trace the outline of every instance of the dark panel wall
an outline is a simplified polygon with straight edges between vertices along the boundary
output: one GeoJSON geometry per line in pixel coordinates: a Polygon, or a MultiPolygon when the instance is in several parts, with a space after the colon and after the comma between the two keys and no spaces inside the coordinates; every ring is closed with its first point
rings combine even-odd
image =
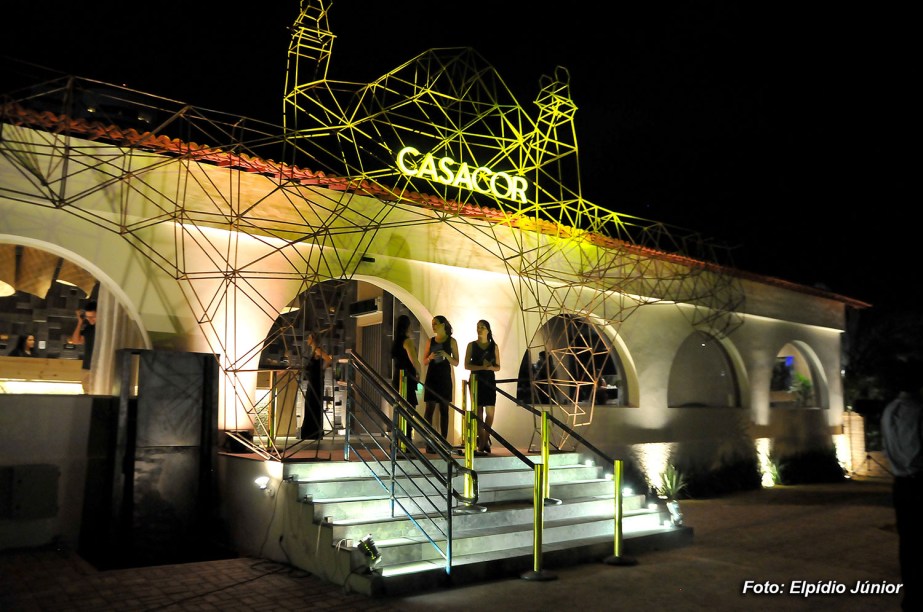
{"type": "MultiPolygon", "coordinates": [[[[118,414],[114,420],[100,419],[99,424],[114,423],[115,430],[108,435],[98,434],[96,438],[109,441],[113,469],[108,485],[101,485],[96,478],[94,496],[104,508],[109,524],[105,528],[101,521],[85,521],[82,553],[98,566],[118,567],[181,562],[211,558],[223,553],[216,550],[217,515],[215,493],[215,475],[217,424],[217,363],[213,355],[159,351],[119,350],[121,381],[118,414]],[[130,383],[137,379],[137,396],[130,383]]],[[[105,468],[107,461],[99,461],[98,466],[105,468]]]]}

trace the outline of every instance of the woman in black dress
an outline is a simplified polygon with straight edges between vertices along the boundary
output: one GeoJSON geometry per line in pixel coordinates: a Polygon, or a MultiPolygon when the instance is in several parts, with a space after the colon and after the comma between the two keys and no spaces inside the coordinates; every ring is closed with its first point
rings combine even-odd
{"type": "Polygon", "coordinates": [[[451,325],[444,316],[438,315],[432,320],[432,327],[435,334],[428,343],[423,362],[428,367],[425,380],[424,400],[425,404],[425,419],[434,426],[434,414],[438,405],[440,413],[440,426],[439,430],[443,438],[448,438],[449,404],[453,402],[454,394],[453,368],[459,364],[459,353],[456,340],[452,336],[452,329],[451,325]]]}
{"type": "Polygon", "coordinates": [[[490,324],[485,320],[478,320],[477,325],[477,340],[470,342],[467,347],[465,361],[465,368],[472,372],[472,377],[476,382],[476,398],[473,398],[474,408],[478,417],[487,427],[479,426],[477,450],[483,453],[490,453],[490,442],[489,427],[493,425],[496,400],[496,372],[500,370],[499,349],[493,338],[490,324]]]}
{"type": "Polygon", "coordinates": [[[316,439],[322,439],[324,432],[323,422],[324,372],[334,359],[319,346],[317,336],[313,331],[306,337],[306,349],[303,364],[305,381],[307,382],[306,389],[304,412],[300,435],[301,440],[316,439]]]}
{"type": "Polygon", "coordinates": [[[401,374],[406,384],[404,397],[415,408],[417,404],[417,395],[416,390],[419,378],[420,365],[417,356],[416,346],[410,335],[410,329],[411,321],[408,315],[399,315],[396,325],[391,350],[391,356],[393,363],[393,377],[392,382],[395,388],[400,390],[401,374]]]}

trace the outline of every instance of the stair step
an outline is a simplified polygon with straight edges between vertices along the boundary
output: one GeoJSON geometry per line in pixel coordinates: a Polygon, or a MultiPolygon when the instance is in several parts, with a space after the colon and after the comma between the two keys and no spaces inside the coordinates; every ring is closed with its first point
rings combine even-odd
{"type": "MultiPolygon", "coordinates": [[[[304,480],[330,480],[354,476],[368,476],[370,471],[381,476],[387,475],[390,469],[390,461],[366,460],[368,462],[335,460],[336,456],[343,457],[336,451],[332,451],[333,461],[307,461],[286,463],[283,467],[283,477],[289,479],[293,478],[297,481],[304,480]]],[[[507,470],[524,470],[531,474],[531,470],[516,456],[489,456],[474,458],[474,469],[478,471],[507,470]]],[[[557,452],[549,455],[549,467],[554,468],[566,465],[582,465],[587,468],[585,456],[574,452],[557,452]]],[[[398,460],[400,472],[417,472],[423,462],[418,460],[398,460]]],[[[443,466],[447,463],[441,459],[431,459],[431,463],[437,466],[443,466]]],[[[541,457],[531,455],[529,458],[533,463],[542,464],[541,457]]],[[[455,456],[457,463],[464,464],[463,457],[455,456]]],[[[611,472],[611,465],[600,468],[611,472]]]]}
{"type": "MultiPolygon", "coordinates": [[[[324,517],[329,517],[333,520],[351,520],[366,517],[386,517],[391,515],[390,494],[376,482],[376,487],[361,490],[363,494],[355,495],[356,491],[349,486],[351,496],[320,498],[312,495],[306,498],[299,483],[299,496],[306,501],[310,501],[315,509],[315,517],[318,522],[324,517]]],[[[418,512],[442,511],[446,508],[445,493],[422,485],[409,491],[398,489],[397,500],[413,513],[418,512]],[[428,493],[430,499],[424,499],[423,490],[428,493]]],[[[594,496],[613,498],[611,481],[597,480],[570,481],[553,484],[550,489],[551,497],[561,499],[576,497],[594,496]]],[[[509,486],[479,487],[478,505],[501,503],[525,502],[531,505],[534,486],[514,485],[509,486]]],[[[644,496],[626,496],[623,501],[623,509],[632,509],[643,503],[644,496]]]]}
{"type": "MultiPolygon", "coordinates": [[[[458,586],[506,577],[523,576],[535,569],[534,548],[520,547],[503,551],[453,556],[450,573],[446,573],[445,560],[441,559],[392,565],[372,572],[354,574],[349,584],[351,589],[369,596],[397,596],[423,592],[442,586],[458,586]]],[[[610,536],[575,540],[570,542],[543,545],[539,565],[544,571],[590,562],[600,562],[614,554],[614,541],[610,536]]],[[[693,530],[688,527],[677,527],[672,529],[643,532],[623,539],[622,556],[627,557],[644,551],[685,546],[692,543],[693,530]]]]}
{"type": "MultiPolygon", "coordinates": [[[[326,566],[339,569],[326,575],[349,580],[349,588],[370,595],[419,592],[449,581],[457,584],[525,572],[534,568],[534,470],[514,456],[475,457],[474,468],[478,474],[478,502],[475,508],[466,508],[452,499],[452,540],[450,573],[446,572],[448,526],[446,490],[422,476],[425,462],[414,460],[391,462],[313,462],[285,464],[283,468],[288,484],[297,487],[288,498],[301,503],[302,530],[316,527],[315,541],[325,543],[312,554],[326,566]],[[382,556],[374,571],[363,572],[367,559],[355,546],[365,535],[371,535],[382,556]],[[397,469],[394,480],[396,499],[391,500],[388,470],[397,469]]],[[[614,485],[605,468],[585,461],[579,453],[550,454],[550,497],[561,501],[543,505],[541,562],[565,564],[605,558],[613,553],[615,528],[614,485]]],[[[640,547],[680,546],[691,541],[691,529],[672,526],[663,504],[648,509],[644,494],[622,497],[621,530],[625,551],[640,547]]],[[[446,461],[434,461],[434,466],[447,468],[446,461]]],[[[461,489],[460,478],[452,484],[461,489]]]]}
{"type": "MultiPolygon", "coordinates": [[[[453,530],[456,535],[467,530],[519,525],[531,531],[533,527],[534,517],[531,502],[519,502],[511,504],[485,504],[486,512],[471,514],[453,514],[453,530]]],[[[419,534],[419,528],[402,516],[393,517],[389,516],[342,520],[329,521],[333,541],[356,540],[371,532],[377,538],[393,538],[419,534]]],[[[612,520],[614,516],[614,506],[611,498],[588,497],[584,498],[571,498],[558,505],[547,506],[544,510],[545,521],[562,520],[570,517],[597,516],[612,520]]],[[[414,518],[424,530],[445,532],[447,528],[445,518],[438,514],[430,518],[415,514],[414,518]]],[[[628,510],[623,503],[624,521],[638,513],[647,513],[642,508],[643,497],[628,510]]]]}
{"type": "MultiPolygon", "coordinates": [[[[531,546],[534,539],[534,524],[530,521],[513,522],[515,517],[509,523],[453,529],[453,556],[479,553],[501,553],[507,550],[531,546]]],[[[385,533],[368,530],[372,535],[384,559],[382,567],[411,562],[426,561],[442,558],[440,552],[446,549],[444,530],[440,532],[430,531],[431,542],[418,531],[397,537],[387,537],[385,533]]],[[[614,536],[614,521],[612,515],[587,513],[582,516],[572,515],[559,518],[546,518],[543,525],[543,545],[548,546],[557,543],[566,543],[583,539],[600,537],[612,540],[614,536]]],[[[659,529],[667,515],[645,511],[623,517],[623,532],[635,531],[642,532],[659,529]]],[[[360,531],[358,539],[366,534],[360,531]]]]}

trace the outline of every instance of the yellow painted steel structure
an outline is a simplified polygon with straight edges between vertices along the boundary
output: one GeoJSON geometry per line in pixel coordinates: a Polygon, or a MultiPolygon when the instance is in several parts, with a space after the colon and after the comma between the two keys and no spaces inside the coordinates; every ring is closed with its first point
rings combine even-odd
{"type": "Polygon", "coordinates": [[[554,318],[585,320],[615,329],[637,309],[649,304],[677,303],[693,327],[724,335],[741,325],[742,290],[736,277],[723,273],[724,249],[698,234],[622,214],[586,201],[581,194],[579,152],[574,126],[577,106],[571,98],[566,69],[541,79],[532,115],[520,105],[495,69],[472,49],[431,49],[366,85],[328,79],[335,35],[328,23],[329,1],[303,1],[289,48],[282,128],[211,112],[99,83],[66,78],[3,103],[2,157],[29,186],[29,192],[5,190],[2,195],[24,205],[53,208],[82,219],[97,230],[119,236],[146,267],[177,281],[211,351],[219,356],[227,408],[246,417],[230,415],[221,420],[224,429],[251,428],[265,444],[261,451],[280,458],[287,452],[258,417],[259,407],[247,384],[257,378],[254,363],[263,347],[275,338],[256,333],[280,317],[285,305],[324,283],[353,280],[378,236],[434,225],[467,239],[473,262],[505,271],[528,329],[556,330],[525,339],[529,347],[549,352],[548,382],[558,391],[550,402],[576,427],[591,424],[595,400],[580,402],[580,396],[599,379],[598,358],[610,349],[582,338],[579,325],[545,326],[554,318]],[[266,188],[257,190],[241,174],[264,176],[266,188]],[[106,107],[133,110],[132,116],[93,112],[106,107]],[[567,362],[583,364],[578,368],[554,366],[567,362]]]}

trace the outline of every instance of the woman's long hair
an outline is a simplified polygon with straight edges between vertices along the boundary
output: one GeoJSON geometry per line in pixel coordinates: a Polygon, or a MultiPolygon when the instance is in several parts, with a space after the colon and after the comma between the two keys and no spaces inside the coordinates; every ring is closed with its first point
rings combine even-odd
{"type": "Polygon", "coordinates": [[[408,338],[411,321],[408,315],[403,314],[398,317],[395,328],[392,346],[392,354],[397,347],[402,347],[404,342],[408,338]]]}
{"type": "Polygon", "coordinates": [[[16,347],[13,352],[25,355],[26,353],[26,344],[29,337],[33,337],[34,339],[34,334],[23,334],[18,338],[16,347]]]}
{"type": "Polygon", "coordinates": [[[447,337],[452,337],[452,327],[448,320],[444,316],[440,315],[436,315],[433,319],[437,320],[444,325],[447,337]]]}
{"type": "Polygon", "coordinates": [[[494,351],[495,343],[492,333],[492,330],[490,324],[487,320],[481,320],[476,323],[478,324],[482,324],[487,328],[488,349],[487,347],[488,354],[493,355],[494,351]]]}

